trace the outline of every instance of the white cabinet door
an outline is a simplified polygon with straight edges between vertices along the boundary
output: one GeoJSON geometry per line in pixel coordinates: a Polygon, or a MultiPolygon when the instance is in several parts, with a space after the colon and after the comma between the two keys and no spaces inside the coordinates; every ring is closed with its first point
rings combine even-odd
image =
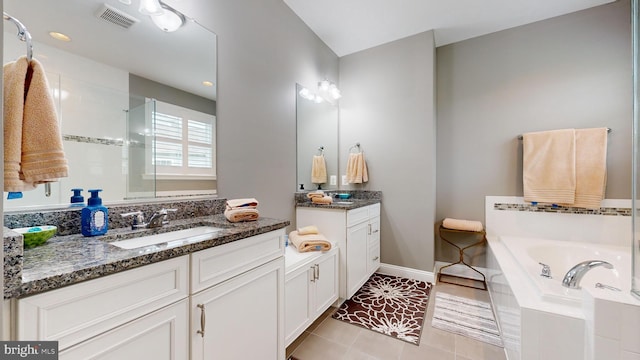
{"type": "Polygon", "coordinates": [[[368,270],[369,276],[378,270],[380,266],[380,218],[379,216],[369,220],[368,252],[369,253],[368,260],[368,270]]]}
{"type": "Polygon", "coordinates": [[[347,281],[346,287],[347,291],[346,298],[350,298],[364,283],[368,278],[367,265],[368,267],[368,250],[367,246],[368,228],[368,223],[366,222],[347,228],[347,246],[346,250],[347,258],[346,281],[347,281]]]}
{"type": "Polygon", "coordinates": [[[285,286],[285,347],[291,344],[314,320],[311,307],[311,282],[313,278],[313,268],[309,266],[303,266],[295,271],[286,275],[285,286]]]}
{"type": "Polygon", "coordinates": [[[216,359],[250,359],[279,360],[285,358],[284,335],[284,259],[282,257],[232,278],[192,296],[191,309],[191,351],[193,360],[216,359]]]}
{"type": "Polygon", "coordinates": [[[163,307],[187,297],[188,291],[189,262],[187,255],[167,260],[111,275],[46,292],[18,300],[17,323],[17,340],[58,340],[60,351],[82,342],[163,307]]]}
{"type": "Polygon", "coordinates": [[[60,352],[59,356],[60,360],[89,360],[93,359],[108,360],[134,359],[139,360],[187,360],[189,356],[189,342],[188,338],[189,318],[189,301],[185,299],[168,306],[95,337],[60,352]]]}
{"type": "Polygon", "coordinates": [[[338,299],[338,254],[337,249],[333,249],[318,259],[314,265],[313,269],[315,272],[314,287],[313,285],[314,292],[313,301],[311,305],[313,308],[313,318],[314,320],[333,304],[338,299]]]}

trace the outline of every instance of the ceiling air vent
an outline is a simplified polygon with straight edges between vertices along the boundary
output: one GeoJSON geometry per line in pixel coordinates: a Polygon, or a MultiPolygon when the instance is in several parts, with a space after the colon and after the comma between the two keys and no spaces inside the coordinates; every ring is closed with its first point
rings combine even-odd
{"type": "Polygon", "coordinates": [[[119,26],[125,29],[129,29],[135,23],[139,22],[139,20],[128,14],[106,4],[103,5],[96,14],[97,17],[103,20],[108,22],[119,26]]]}

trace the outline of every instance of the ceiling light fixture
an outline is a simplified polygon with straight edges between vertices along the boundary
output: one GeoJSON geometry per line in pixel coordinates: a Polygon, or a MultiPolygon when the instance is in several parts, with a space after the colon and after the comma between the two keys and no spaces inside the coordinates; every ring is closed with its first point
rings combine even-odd
{"type": "Polygon", "coordinates": [[[139,10],[141,13],[149,16],[154,24],[164,32],[173,32],[177,30],[185,24],[186,20],[185,16],[183,14],[159,0],[140,0],[140,5],[139,10]]]}
{"type": "Polygon", "coordinates": [[[162,7],[159,0],[140,0],[139,11],[140,13],[151,16],[160,15],[162,15],[163,11],[162,7]]]}

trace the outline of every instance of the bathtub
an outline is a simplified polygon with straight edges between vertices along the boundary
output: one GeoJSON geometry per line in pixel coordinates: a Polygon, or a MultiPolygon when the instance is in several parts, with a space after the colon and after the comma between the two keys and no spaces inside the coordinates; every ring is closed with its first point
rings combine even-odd
{"type": "Polygon", "coordinates": [[[620,337],[620,327],[610,327],[614,323],[634,322],[629,328],[637,328],[636,320],[640,314],[640,301],[630,296],[631,255],[629,247],[513,236],[488,236],[487,267],[486,273],[489,292],[509,360],[549,360],[620,359],[624,358],[609,353],[605,356],[601,353],[609,351],[611,338],[617,334],[603,333],[613,328],[620,337]],[[602,260],[610,262],[615,268],[597,267],[589,270],[580,282],[581,289],[570,289],[562,286],[562,280],[567,271],[576,264],[586,260],[602,260]],[[551,279],[540,276],[542,267],[540,261],[551,267],[551,279]],[[596,288],[596,282],[621,290],[596,288]]]}
{"type": "MultiPolygon", "coordinates": [[[[525,274],[528,280],[534,287],[541,301],[545,301],[578,307],[582,306],[582,289],[570,289],[562,286],[562,280],[567,271],[575,265],[585,260],[603,260],[613,264],[613,269],[598,267],[593,268],[586,273],[580,283],[581,288],[597,289],[595,284],[599,283],[609,287],[618,289],[627,294],[630,290],[631,258],[630,247],[625,247],[609,245],[519,237],[503,236],[500,240],[525,274]],[[541,277],[541,263],[549,265],[552,278],[541,277]]],[[[616,291],[609,288],[599,287],[596,291],[607,292],[616,291]]]]}

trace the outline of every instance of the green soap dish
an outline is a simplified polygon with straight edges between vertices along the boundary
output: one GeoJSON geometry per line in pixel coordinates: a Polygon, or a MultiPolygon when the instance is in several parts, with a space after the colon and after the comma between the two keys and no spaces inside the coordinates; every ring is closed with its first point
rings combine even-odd
{"type": "Polygon", "coordinates": [[[12,230],[23,235],[24,241],[24,248],[26,249],[31,248],[42,245],[49,239],[56,234],[57,230],[56,226],[46,225],[48,226],[38,226],[21,228],[13,229],[12,230]]]}

